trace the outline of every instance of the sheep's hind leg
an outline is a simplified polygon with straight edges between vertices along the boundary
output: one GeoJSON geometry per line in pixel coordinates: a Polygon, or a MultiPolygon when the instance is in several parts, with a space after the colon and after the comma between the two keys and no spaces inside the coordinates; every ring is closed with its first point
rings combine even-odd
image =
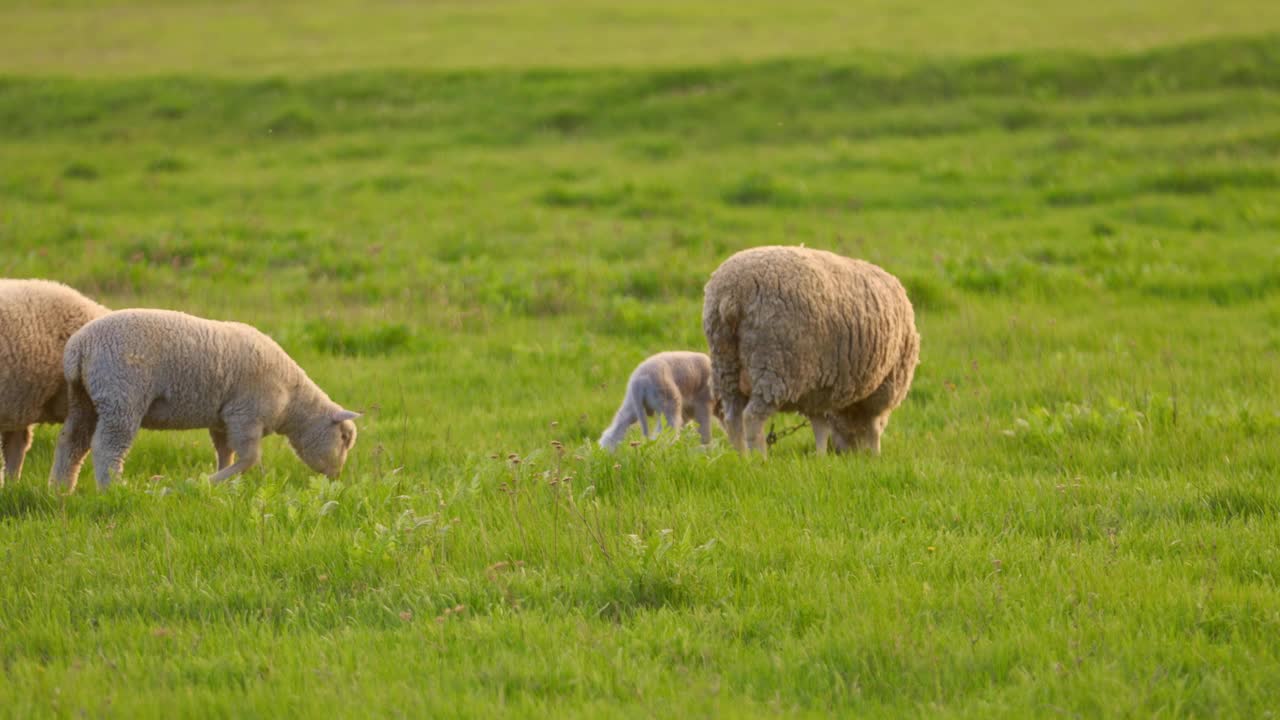
{"type": "Polygon", "coordinates": [[[230,445],[225,431],[211,428],[209,432],[217,457],[217,470],[221,471],[230,465],[233,460],[233,452],[230,445]]]}
{"type": "Polygon", "coordinates": [[[699,402],[694,409],[694,419],[698,423],[701,441],[703,445],[710,445],[712,438],[712,423],[711,419],[712,415],[710,401],[705,402],[699,402]]]}
{"type": "Polygon", "coordinates": [[[123,473],[124,462],[140,427],[143,413],[104,408],[99,414],[97,427],[93,435],[91,444],[94,457],[94,472],[99,490],[106,490],[112,481],[121,477],[123,473]]]}
{"type": "Polygon", "coordinates": [[[50,487],[61,487],[68,491],[74,490],[85,458],[90,449],[98,420],[96,408],[82,386],[78,384],[72,384],[69,389],[68,398],[68,414],[59,435],[55,451],[55,457],[49,480],[50,487]]]}
{"type": "Polygon", "coordinates": [[[771,416],[777,412],[776,408],[757,398],[753,398],[747,405],[743,414],[743,427],[747,447],[752,450],[758,450],[762,456],[767,457],[768,449],[764,431],[765,424],[771,416]]]}
{"type": "Polygon", "coordinates": [[[26,453],[30,448],[33,435],[31,425],[21,429],[5,432],[0,438],[0,442],[3,446],[4,460],[4,472],[0,474],[0,487],[2,487],[6,475],[16,481],[20,477],[26,453]]]}
{"type": "Polygon", "coordinates": [[[725,401],[725,427],[730,443],[739,453],[744,454],[748,452],[745,429],[743,404],[732,405],[725,401]]]}
{"type": "Polygon", "coordinates": [[[214,483],[222,482],[228,478],[251,468],[259,462],[261,455],[262,428],[258,425],[237,428],[228,428],[227,435],[229,444],[236,456],[236,461],[210,477],[210,481],[214,483]]]}

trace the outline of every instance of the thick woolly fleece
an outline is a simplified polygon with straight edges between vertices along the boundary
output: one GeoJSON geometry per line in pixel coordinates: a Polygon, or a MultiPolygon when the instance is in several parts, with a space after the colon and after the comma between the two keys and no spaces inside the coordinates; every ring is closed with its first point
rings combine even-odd
{"type": "Polygon", "coordinates": [[[722,403],[729,440],[743,453],[752,448],[766,454],[763,427],[768,418],[779,410],[804,413],[813,424],[819,453],[825,452],[827,440],[834,433],[836,450],[865,449],[878,454],[881,436],[891,413],[907,395],[919,357],[919,335],[915,327],[913,308],[901,283],[893,275],[870,263],[803,247],[769,246],[742,251],[727,259],[712,275],[705,289],[703,328],[709,344],[715,388],[722,403]]]}
{"type": "Polygon", "coordinates": [[[139,428],[176,430],[208,428],[217,454],[218,472],[210,478],[219,482],[258,463],[262,436],[277,433],[285,435],[300,458],[316,471],[336,477],[356,439],[355,414],[334,403],[270,337],[243,323],[212,321],[173,311],[136,309],[112,312],[86,325],[67,342],[63,366],[69,392],[68,416],[60,437],[50,482],[73,490],[84,458],[91,446],[95,459],[95,476],[100,489],[122,473],[125,458],[139,428]]]}
{"type": "Polygon", "coordinates": [[[629,378],[624,399],[612,422],[599,439],[600,447],[612,450],[621,442],[630,426],[638,422],[644,435],[651,438],[646,417],[659,412],[666,420],[668,427],[680,430],[687,416],[692,415],[698,424],[703,444],[711,442],[711,419],[714,404],[711,386],[711,360],[705,353],[673,351],[655,354],[640,363],[629,378]]]}
{"type": "Polygon", "coordinates": [[[62,364],[63,351],[68,338],[89,321],[108,312],[106,308],[90,300],[71,288],[56,282],[37,280],[0,279],[0,444],[4,457],[4,465],[0,472],[0,488],[4,484],[6,475],[15,480],[19,477],[32,437],[33,424],[62,422],[66,414],[67,399],[62,364]]]}

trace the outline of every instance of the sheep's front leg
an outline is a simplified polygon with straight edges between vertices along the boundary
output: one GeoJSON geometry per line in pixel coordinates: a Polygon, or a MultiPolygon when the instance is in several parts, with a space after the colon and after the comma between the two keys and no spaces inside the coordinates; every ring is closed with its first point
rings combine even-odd
{"type": "Polygon", "coordinates": [[[826,417],[820,416],[809,416],[809,420],[814,432],[817,454],[821,456],[827,453],[828,442],[832,434],[832,423],[826,417]]]}
{"type": "Polygon", "coordinates": [[[233,452],[229,443],[227,435],[224,430],[210,428],[209,432],[217,457],[217,470],[222,471],[232,463],[233,457],[233,452]]]}
{"type": "Polygon", "coordinates": [[[259,462],[261,455],[261,443],[263,432],[261,425],[254,424],[245,426],[229,427],[227,433],[228,442],[236,457],[235,462],[224,468],[210,477],[210,482],[219,483],[254,466],[259,462]]]}
{"type": "Polygon", "coordinates": [[[16,481],[20,476],[25,456],[31,445],[33,435],[31,425],[22,429],[5,432],[0,438],[0,443],[3,447],[4,461],[4,472],[0,474],[0,487],[2,487],[6,475],[16,481]]]}

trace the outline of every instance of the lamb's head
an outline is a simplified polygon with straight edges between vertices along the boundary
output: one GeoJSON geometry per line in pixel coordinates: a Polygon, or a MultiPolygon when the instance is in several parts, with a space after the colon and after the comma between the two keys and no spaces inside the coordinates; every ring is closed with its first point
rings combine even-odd
{"type": "Polygon", "coordinates": [[[290,443],[299,457],[311,468],[334,479],[340,474],[349,452],[354,445],[357,433],[354,421],[361,414],[335,406],[330,409],[309,418],[300,432],[289,437],[290,443]]]}

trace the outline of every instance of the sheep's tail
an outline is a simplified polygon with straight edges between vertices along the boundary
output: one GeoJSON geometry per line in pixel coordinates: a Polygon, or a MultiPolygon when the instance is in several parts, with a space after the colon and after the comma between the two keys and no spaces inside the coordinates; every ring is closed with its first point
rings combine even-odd
{"type": "Polygon", "coordinates": [[[63,359],[63,365],[64,377],[68,384],[74,386],[82,384],[82,361],[84,353],[82,343],[76,342],[77,338],[74,334],[68,341],[65,347],[63,359]]]}
{"type": "Polygon", "coordinates": [[[712,376],[711,381],[713,397],[734,399],[745,394],[739,343],[739,331],[741,312],[736,293],[721,286],[713,297],[709,297],[704,310],[703,326],[712,365],[712,376]]]}

